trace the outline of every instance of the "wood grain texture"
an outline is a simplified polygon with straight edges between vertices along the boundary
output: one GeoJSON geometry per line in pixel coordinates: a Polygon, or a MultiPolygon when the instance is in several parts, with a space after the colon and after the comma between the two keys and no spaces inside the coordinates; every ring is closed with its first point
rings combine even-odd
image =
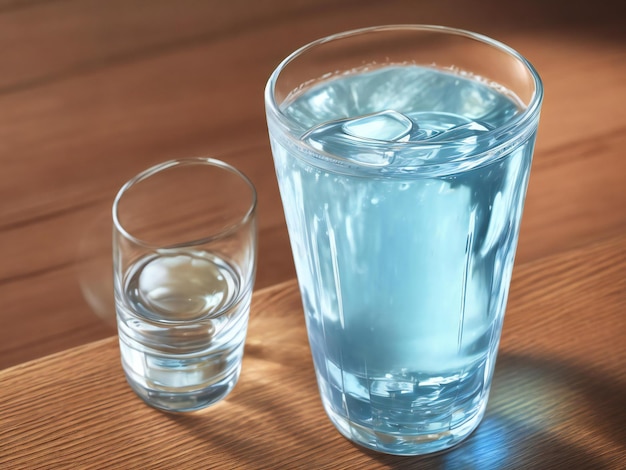
{"type": "Polygon", "coordinates": [[[621,12],[609,2],[553,1],[500,2],[485,0],[479,9],[460,0],[366,0],[230,1],[168,0],[0,0],[0,227],[0,369],[111,335],[115,331],[111,324],[109,208],[115,193],[124,181],[146,167],[171,158],[211,154],[234,164],[250,176],[259,191],[259,265],[256,287],[263,288],[295,276],[268,143],[263,106],[263,87],[274,66],[294,49],[314,39],[343,30],[386,23],[422,23],[441,24],[479,31],[508,43],[530,59],[544,78],[546,95],[518,251],[518,263],[534,262],[552,254],[586,246],[626,232],[626,164],[622,150],[626,145],[626,80],[626,40],[621,12]]]}
{"type": "Polygon", "coordinates": [[[142,403],[126,385],[120,365],[117,341],[114,337],[0,371],[0,468],[335,468],[506,469],[535,468],[622,469],[626,460],[626,350],[623,346],[626,275],[626,236],[619,235],[583,248],[567,250],[520,266],[516,269],[489,406],[484,421],[468,440],[448,453],[426,458],[393,457],[364,450],[343,439],[327,419],[319,399],[305,330],[300,298],[295,282],[286,282],[255,293],[240,382],[224,401],[199,413],[171,414],[157,411],[142,403]]]}

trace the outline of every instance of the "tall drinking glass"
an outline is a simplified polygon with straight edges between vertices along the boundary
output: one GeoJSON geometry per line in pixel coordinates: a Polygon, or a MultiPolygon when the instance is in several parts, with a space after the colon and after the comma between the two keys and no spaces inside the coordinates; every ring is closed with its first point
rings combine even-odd
{"type": "Polygon", "coordinates": [[[540,78],[525,58],[505,45],[475,33],[435,26],[390,26],[357,30],[321,39],[294,52],[272,73],[265,91],[266,113],[275,166],[296,267],[319,389],[324,408],[342,435],[366,447],[391,454],[414,455],[443,450],[461,441],[477,427],[485,411],[501,332],[543,93],[540,78]]]}
{"type": "Polygon", "coordinates": [[[251,182],[239,171],[223,162],[207,158],[168,161],[138,174],[120,189],[113,206],[113,260],[115,301],[122,363],[129,386],[149,404],[165,410],[186,411],[201,409],[224,398],[236,384],[240,371],[247,328],[256,263],[256,192],[251,182]]]}

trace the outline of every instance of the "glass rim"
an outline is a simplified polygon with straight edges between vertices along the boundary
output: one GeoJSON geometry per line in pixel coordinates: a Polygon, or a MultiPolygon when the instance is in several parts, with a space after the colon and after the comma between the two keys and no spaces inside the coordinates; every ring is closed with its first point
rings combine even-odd
{"type": "Polygon", "coordinates": [[[186,242],[178,243],[174,246],[193,246],[205,244],[225,237],[235,232],[253,218],[258,204],[258,197],[256,189],[251,180],[242,172],[233,166],[223,161],[209,157],[192,157],[186,158],[174,159],[157,164],[138,173],[123,184],[116,194],[112,207],[112,216],[114,229],[132,243],[147,249],[159,249],[163,247],[137,237],[130,233],[119,220],[119,205],[127,191],[139,183],[163,171],[174,167],[196,165],[214,167],[230,172],[241,179],[251,189],[251,201],[248,208],[244,214],[237,222],[233,223],[213,234],[186,242]]]}
{"type": "MultiPolygon", "coordinates": [[[[280,104],[276,102],[276,84],[282,72],[291,62],[315,48],[324,44],[364,34],[395,31],[402,32],[420,31],[444,34],[471,39],[501,51],[512,57],[524,66],[532,78],[534,89],[527,106],[517,115],[503,125],[485,132],[480,138],[486,140],[498,135],[502,141],[484,151],[467,154],[460,158],[442,162],[434,162],[422,161],[418,167],[444,167],[466,161],[480,160],[481,156],[494,153],[499,149],[527,135],[529,129],[538,117],[543,99],[544,90],[541,78],[531,63],[522,55],[510,46],[482,34],[462,29],[438,25],[418,24],[395,24],[360,28],[334,34],[312,41],[297,49],[280,62],[268,79],[265,89],[266,112],[275,118],[290,141],[316,154],[321,152],[291,133],[290,129],[297,127],[297,121],[284,113],[280,104]]],[[[363,146],[372,148],[383,145],[391,146],[396,149],[404,149],[417,148],[426,150],[440,148],[442,142],[387,142],[375,140],[368,144],[364,139],[363,146]]],[[[352,163],[348,160],[337,155],[331,155],[339,162],[352,163]]]]}

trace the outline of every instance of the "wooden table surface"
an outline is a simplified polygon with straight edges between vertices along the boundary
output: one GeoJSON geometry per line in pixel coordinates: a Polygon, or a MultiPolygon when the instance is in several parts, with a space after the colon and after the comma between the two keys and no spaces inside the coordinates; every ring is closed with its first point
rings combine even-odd
{"type": "MultiPolygon", "coordinates": [[[[60,464],[74,457],[95,463],[124,456],[137,464],[163,447],[162,462],[175,464],[178,443],[189,463],[196,455],[182,450],[199,448],[200,461],[210,465],[212,453],[239,464],[286,467],[313,462],[331,466],[338,454],[356,469],[364,462],[395,469],[400,461],[358,451],[335,435],[315,395],[311,365],[301,339],[295,342],[252,327],[245,374],[233,397],[202,418],[161,415],[137,403],[122,382],[113,339],[91,343],[114,335],[110,282],[110,206],[117,188],[140,170],[170,158],[211,155],[236,165],[251,177],[259,192],[259,256],[257,291],[295,277],[268,141],[262,92],[270,72],[288,53],[311,40],[340,31],[379,24],[408,23],[439,24],[478,31],[511,45],[534,63],[545,83],[545,98],[522,228],[490,415],[471,441],[460,450],[427,462],[434,468],[470,468],[477,455],[516,468],[540,462],[556,466],[560,459],[594,468],[625,468],[626,416],[625,347],[626,267],[624,238],[626,227],[626,29],[617,3],[580,1],[468,2],[461,0],[301,0],[297,1],[99,0],[0,0],[0,362],[3,406],[0,416],[0,460],[46,457],[60,464]],[[240,428],[233,416],[260,433],[242,441],[240,428]],[[304,401],[279,400],[287,391],[309,397],[304,401]],[[260,386],[268,387],[253,404],[246,400],[260,386]],[[285,391],[272,388],[277,375],[287,380],[285,391]],[[119,443],[125,443],[120,454],[109,454],[119,443]],[[285,446],[301,453],[280,453],[285,446]],[[262,437],[269,428],[274,442],[262,437]]],[[[285,297],[285,310],[261,308],[263,301],[286,289],[260,292],[252,319],[277,321],[295,335],[303,335],[303,318],[294,295],[285,297]]]]}
{"type": "Polygon", "coordinates": [[[524,264],[517,269],[488,409],[479,429],[457,448],[438,456],[421,458],[394,457],[365,450],[342,438],[326,417],[319,398],[304,326],[301,300],[294,280],[258,291],[254,298],[240,382],[224,401],[197,413],[175,414],[158,411],[144,404],[126,384],[120,364],[117,340],[113,337],[0,371],[0,443],[0,468],[312,468],[344,469],[397,468],[442,469],[503,469],[528,468],[623,469],[626,462],[626,384],[623,311],[626,273],[626,235],[618,235],[584,247],[567,250],[524,264]]]}

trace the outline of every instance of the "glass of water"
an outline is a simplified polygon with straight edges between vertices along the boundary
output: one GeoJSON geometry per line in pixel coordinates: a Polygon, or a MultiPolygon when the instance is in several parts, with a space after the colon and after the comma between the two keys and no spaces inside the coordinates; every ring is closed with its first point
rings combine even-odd
{"type": "Polygon", "coordinates": [[[203,408],[224,398],[236,384],[240,372],[256,267],[256,191],[250,180],[239,171],[226,163],[210,158],[194,158],[169,161],[145,170],[126,183],[118,193],[113,205],[113,253],[115,302],[122,363],[128,383],[141,398],[154,407],[174,411],[189,411],[203,408]]]}
{"type": "Polygon", "coordinates": [[[486,408],[505,310],[543,93],[540,78],[528,61],[506,45],[474,33],[436,26],[387,26],[342,33],[308,44],[285,59],[270,77],[265,94],[269,134],[303,302],[310,345],[323,406],[338,430],[356,443],[386,453],[405,455],[423,454],[446,449],[465,439],[478,425],[486,408]]]}

